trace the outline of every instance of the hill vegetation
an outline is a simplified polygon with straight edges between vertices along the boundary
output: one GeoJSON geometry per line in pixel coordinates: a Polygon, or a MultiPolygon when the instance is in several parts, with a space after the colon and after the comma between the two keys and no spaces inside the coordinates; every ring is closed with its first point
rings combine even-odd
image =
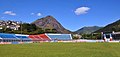
{"type": "Polygon", "coordinates": [[[116,32],[120,31],[120,20],[117,21],[112,23],[107,25],[107,26],[104,27],[94,32],[109,32],[116,31],[116,32]]]}
{"type": "Polygon", "coordinates": [[[96,32],[95,31],[100,29],[101,28],[103,27],[95,26],[91,26],[89,27],[84,27],[76,31],[74,31],[78,34],[91,34],[92,32],[96,32]]]}
{"type": "Polygon", "coordinates": [[[21,25],[21,27],[17,30],[13,30],[9,28],[1,29],[0,32],[5,33],[10,33],[23,34],[36,34],[49,33],[57,33],[56,29],[43,29],[36,26],[35,24],[24,23],[19,25],[21,25]]]}

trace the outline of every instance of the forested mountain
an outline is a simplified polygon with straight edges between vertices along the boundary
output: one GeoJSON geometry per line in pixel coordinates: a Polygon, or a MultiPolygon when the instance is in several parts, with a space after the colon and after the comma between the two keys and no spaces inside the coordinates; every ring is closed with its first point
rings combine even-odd
{"type": "Polygon", "coordinates": [[[120,20],[117,21],[112,23],[107,25],[107,26],[104,27],[94,32],[108,32],[117,31],[115,32],[120,31],[120,20]]]}
{"type": "Polygon", "coordinates": [[[75,32],[79,34],[89,34],[96,31],[97,30],[103,27],[95,26],[90,26],[88,27],[84,27],[76,31],[75,32]]]}

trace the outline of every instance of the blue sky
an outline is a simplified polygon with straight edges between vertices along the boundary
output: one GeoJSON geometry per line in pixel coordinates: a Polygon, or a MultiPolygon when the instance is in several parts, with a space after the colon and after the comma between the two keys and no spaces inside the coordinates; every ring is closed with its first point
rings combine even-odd
{"type": "Polygon", "coordinates": [[[111,23],[116,21],[120,19],[120,0],[0,0],[0,19],[3,20],[10,20],[21,21],[30,23],[40,18],[44,17],[48,15],[51,15],[57,19],[65,28],[70,30],[73,31],[74,31],[81,28],[85,26],[104,26],[111,23]]]}

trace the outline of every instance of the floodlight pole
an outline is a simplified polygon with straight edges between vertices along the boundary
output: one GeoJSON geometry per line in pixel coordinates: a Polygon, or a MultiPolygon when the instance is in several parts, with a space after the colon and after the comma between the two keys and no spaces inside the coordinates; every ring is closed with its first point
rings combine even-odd
{"type": "MultiPolygon", "coordinates": [[[[21,36],[22,34],[22,21],[20,21],[21,25],[21,36]]],[[[21,42],[23,41],[21,40],[20,40],[21,42]]],[[[22,40],[22,35],[21,38],[22,40]]]]}
{"type": "Polygon", "coordinates": [[[21,35],[22,33],[22,21],[20,21],[21,25],[21,35]]]}
{"type": "Polygon", "coordinates": [[[105,33],[101,32],[101,40],[103,40],[103,34],[105,33]]]}

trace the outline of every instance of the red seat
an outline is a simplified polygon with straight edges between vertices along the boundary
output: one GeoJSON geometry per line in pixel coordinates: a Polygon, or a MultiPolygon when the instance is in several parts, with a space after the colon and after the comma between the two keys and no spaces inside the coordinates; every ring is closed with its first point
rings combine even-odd
{"type": "Polygon", "coordinates": [[[50,38],[44,34],[40,34],[39,36],[45,41],[50,41],[50,38]]]}
{"type": "Polygon", "coordinates": [[[38,35],[29,35],[28,37],[32,39],[33,40],[46,41],[50,41],[51,39],[47,36],[45,34],[42,34],[38,35]]]}
{"type": "Polygon", "coordinates": [[[40,40],[34,36],[36,35],[29,35],[28,37],[32,39],[33,40],[40,40]]]}

